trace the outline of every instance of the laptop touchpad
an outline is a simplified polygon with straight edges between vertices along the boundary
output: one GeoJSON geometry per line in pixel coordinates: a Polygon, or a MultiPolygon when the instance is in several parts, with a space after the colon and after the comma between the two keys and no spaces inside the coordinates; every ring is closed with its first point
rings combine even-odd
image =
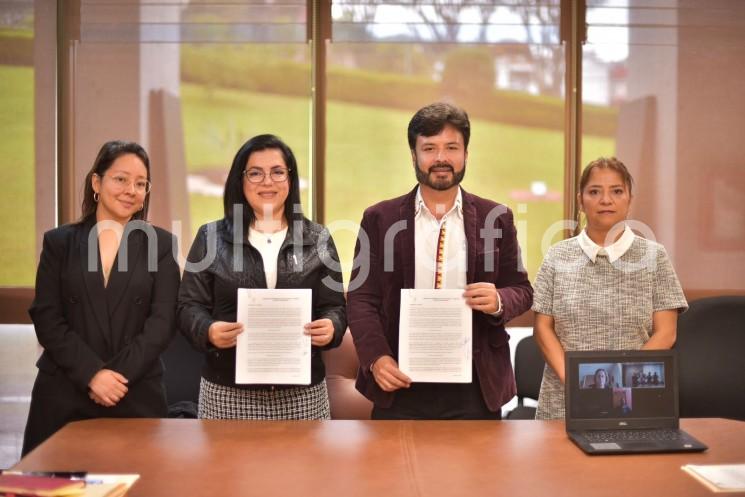
{"type": "Polygon", "coordinates": [[[631,441],[623,443],[623,449],[651,449],[658,448],[659,444],[651,442],[639,441],[631,441]]]}
{"type": "Polygon", "coordinates": [[[590,443],[590,445],[593,449],[598,450],[619,450],[622,448],[616,443],[608,442],[604,442],[602,443],[590,443]]]}

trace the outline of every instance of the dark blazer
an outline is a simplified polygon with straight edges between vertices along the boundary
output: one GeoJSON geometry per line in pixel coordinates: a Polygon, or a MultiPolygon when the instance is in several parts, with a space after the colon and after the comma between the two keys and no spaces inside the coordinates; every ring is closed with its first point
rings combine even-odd
{"type": "MultiPolygon", "coordinates": [[[[406,195],[376,204],[364,212],[360,232],[366,234],[358,237],[355,255],[358,266],[353,272],[349,285],[347,310],[349,325],[360,360],[356,386],[358,390],[378,406],[386,408],[392,404],[395,393],[384,392],[377,384],[370,370],[371,364],[382,355],[398,356],[398,335],[401,288],[414,288],[415,255],[414,226],[416,188],[406,195]],[[391,236],[393,250],[392,267],[385,268],[385,247],[390,244],[391,236]],[[369,239],[369,248],[360,243],[360,239],[369,239]]],[[[492,282],[498,288],[504,311],[498,318],[477,311],[473,311],[473,359],[485,402],[491,411],[496,411],[515,395],[515,385],[504,324],[529,309],[532,303],[532,289],[519,257],[519,250],[512,213],[504,206],[462,191],[464,224],[467,246],[467,283],[492,282]],[[484,227],[500,229],[502,234],[485,235],[484,227]]]]}
{"type": "MultiPolygon", "coordinates": [[[[208,266],[195,273],[186,268],[179,295],[178,314],[179,329],[195,348],[207,354],[202,376],[212,383],[244,389],[267,389],[269,385],[239,385],[235,383],[236,348],[218,349],[208,341],[208,329],[214,321],[236,322],[237,314],[237,289],[242,288],[267,288],[262,257],[258,250],[249,243],[244,234],[234,237],[233,224],[229,219],[224,218],[201,227],[189,252],[188,261],[192,263],[203,261],[208,266]],[[236,269],[235,257],[240,258],[240,270],[236,269]]],[[[276,288],[312,288],[312,320],[327,318],[333,322],[334,336],[331,342],[323,347],[313,346],[311,350],[311,386],[319,383],[325,379],[325,368],[320,351],[337,347],[341,342],[347,326],[344,294],[341,290],[342,276],[336,267],[339,260],[334,242],[326,228],[305,218],[300,233],[295,238],[294,223],[290,223],[286,237],[278,253],[276,288]],[[330,288],[331,283],[339,284],[339,289],[330,288]]],[[[276,388],[290,388],[290,385],[277,385],[276,388]]]]}
{"type": "Polygon", "coordinates": [[[168,414],[162,380],[163,367],[160,357],[172,338],[175,330],[175,313],[180,274],[171,249],[175,239],[169,232],[145,223],[129,223],[109,278],[108,286],[104,287],[95,230],[89,241],[89,234],[94,230],[95,216],[81,223],[65,225],[45,233],[37,274],[35,299],[29,311],[38,339],[44,351],[37,363],[39,371],[34,387],[24,443],[24,454],[71,420],[99,417],[160,417],[168,414]],[[101,368],[113,369],[128,379],[128,392],[115,407],[105,407],[95,404],[88,396],[88,383],[101,368]],[[119,262],[126,256],[126,271],[119,270],[119,262]],[[131,229],[137,224],[145,226],[150,236],[140,229],[131,229]],[[95,270],[89,271],[89,262],[95,270]]]}

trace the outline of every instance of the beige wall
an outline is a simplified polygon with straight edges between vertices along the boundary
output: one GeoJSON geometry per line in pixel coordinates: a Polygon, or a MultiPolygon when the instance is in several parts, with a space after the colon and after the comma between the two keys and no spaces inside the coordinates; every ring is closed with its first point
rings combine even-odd
{"type": "MultiPolygon", "coordinates": [[[[745,285],[745,96],[743,86],[745,75],[745,3],[712,0],[705,11],[680,10],[680,24],[697,26],[679,29],[677,146],[677,175],[668,179],[676,185],[677,208],[675,228],[676,260],[679,273],[684,285],[693,288],[742,289],[745,285]],[[714,30],[700,26],[718,26],[714,30]]],[[[681,8],[689,3],[681,1],[681,8]]]]}
{"type": "Polygon", "coordinates": [[[617,152],[620,157],[626,159],[638,183],[632,216],[650,226],[656,239],[667,248],[683,286],[690,289],[733,290],[745,288],[745,93],[741,90],[745,75],[745,28],[742,21],[745,11],[745,3],[713,1],[679,2],[679,11],[650,12],[644,9],[630,9],[629,26],[657,23],[673,27],[638,28],[630,30],[628,67],[629,71],[628,92],[629,102],[621,107],[617,152]]]}

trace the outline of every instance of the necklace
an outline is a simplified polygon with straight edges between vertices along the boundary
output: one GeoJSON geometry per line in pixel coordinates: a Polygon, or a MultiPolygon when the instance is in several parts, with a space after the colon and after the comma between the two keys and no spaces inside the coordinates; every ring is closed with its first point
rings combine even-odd
{"type": "Polygon", "coordinates": [[[265,233],[252,228],[249,229],[249,241],[254,244],[261,243],[268,245],[277,244],[281,244],[282,241],[284,241],[287,231],[287,227],[279,230],[272,233],[265,233]]]}

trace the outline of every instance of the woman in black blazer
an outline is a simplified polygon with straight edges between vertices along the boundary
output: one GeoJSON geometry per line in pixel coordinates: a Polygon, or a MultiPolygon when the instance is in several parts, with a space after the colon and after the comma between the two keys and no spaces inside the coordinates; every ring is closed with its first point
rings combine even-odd
{"type": "Polygon", "coordinates": [[[44,351],[37,363],[39,371],[33,388],[23,447],[24,456],[69,421],[103,417],[163,417],[168,413],[162,381],[163,366],[159,356],[168,345],[174,333],[175,309],[180,277],[179,269],[173,254],[174,238],[170,233],[146,223],[150,189],[149,159],[143,148],[136,143],[113,141],[104,144],[85,180],[81,220],[46,232],[37,274],[35,299],[29,311],[38,339],[44,351]]]}

